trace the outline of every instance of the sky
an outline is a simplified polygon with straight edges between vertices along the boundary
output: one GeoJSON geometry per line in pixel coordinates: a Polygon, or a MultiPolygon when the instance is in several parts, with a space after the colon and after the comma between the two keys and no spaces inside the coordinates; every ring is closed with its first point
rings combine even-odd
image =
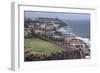
{"type": "Polygon", "coordinates": [[[73,20],[90,20],[90,14],[84,13],[69,13],[65,12],[67,13],[63,12],[46,12],[40,11],[42,12],[38,11],[24,11],[24,16],[30,18],[44,17],[47,18],[56,18],[56,17],[60,19],[73,20]]]}

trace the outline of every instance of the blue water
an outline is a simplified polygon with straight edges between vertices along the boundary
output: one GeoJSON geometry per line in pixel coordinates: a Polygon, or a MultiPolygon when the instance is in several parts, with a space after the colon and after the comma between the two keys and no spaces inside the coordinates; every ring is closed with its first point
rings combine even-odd
{"type": "Polygon", "coordinates": [[[70,32],[71,32],[75,35],[82,38],[86,38],[90,39],[90,21],[88,20],[63,20],[67,25],[67,27],[65,27],[66,29],[70,28],[70,32]]]}

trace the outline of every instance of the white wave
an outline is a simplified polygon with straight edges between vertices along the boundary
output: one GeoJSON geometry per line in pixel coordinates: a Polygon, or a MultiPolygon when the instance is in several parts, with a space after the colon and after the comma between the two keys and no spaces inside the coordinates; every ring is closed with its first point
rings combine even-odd
{"type": "Polygon", "coordinates": [[[81,40],[89,46],[90,46],[90,40],[87,38],[76,37],[76,38],[81,40]]]}
{"type": "Polygon", "coordinates": [[[67,26],[63,27],[61,27],[61,28],[57,30],[60,32],[62,32],[67,33],[67,32],[71,34],[71,35],[76,37],[76,38],[81,40],[89,46],[90,46],[90,42],[89,38],[85,38],[79,37],[74,33],[73,33],[71,28],[67,26]]]}
{"type": "Polygon", "coordinates": [[[57,30],[60,32],[65,32],[63,33],[70,32],[71,32],[71,28],[69,27],[68,27],[64,26],[66,27],[61,27],[61,28],[57,30]]]}

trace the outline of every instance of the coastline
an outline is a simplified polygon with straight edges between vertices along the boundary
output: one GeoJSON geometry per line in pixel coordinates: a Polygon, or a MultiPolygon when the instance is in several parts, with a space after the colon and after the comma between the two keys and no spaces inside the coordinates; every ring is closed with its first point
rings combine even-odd
{"type": "MultiPolygon", "coordinates": [[[[39,52],[41,53],[39,54],[40,53],[36,54],[33,52],[33,54],[31,50],[31,54],[29,50],[28,56],[29,55],[28,57],[26,56],[25,57],[25,61],[35,61],[48,60],[52,60],[67,59],[81,59],[90,58],[90,45],[88,45],[85,41],[87,40],[83,40],[83,38],[78,37],[72,34],[73,33],[69,31],[68,33],[68,30],[61,29],[62,27],[66,27],[67,26],[68,28],[68,25],[65,26],[60,19],[56,18],[41,18],[37,19],[32,19],[32,21],[31,22],[27,24],[26,22],[25,24],[24,31],[25,37],[24,35],[25,39],[29,38],[33,39],[31,38],[37,38],[44,41],[49,42],[53,44],[62,48],[64,48],[64,51],[61,51],[61,53],[57,52],[58,53],[52,53],[48,56],[44,54],[42,53],[44,52],[39,52]],[[63,24],[64,26],[61,25],[63,24]]],[[[31,45],[30,47],[26,47],[32,49],[31,45]]],[[[26,53],[26,52],[25,50],[25,55],[28,55],[26,53]]],[[[39,50],[41,51],[41,49],[39,50]]]]}

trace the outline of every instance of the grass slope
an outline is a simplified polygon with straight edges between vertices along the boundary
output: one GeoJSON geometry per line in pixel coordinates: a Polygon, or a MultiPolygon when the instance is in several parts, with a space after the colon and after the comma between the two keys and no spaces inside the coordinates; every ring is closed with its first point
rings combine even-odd
{"type": "Polygon", "coordinates": [[[36,53],[41,53],[48,54],[49,56],[49,54],[63,51],[64,49],[56,45],[46,41],[36,38],[26,38],[28,39],[25,38],[24,42],[24,46],[26,49],[30,47],[31,49],[32,47],[33,52],[36,53]]]}

